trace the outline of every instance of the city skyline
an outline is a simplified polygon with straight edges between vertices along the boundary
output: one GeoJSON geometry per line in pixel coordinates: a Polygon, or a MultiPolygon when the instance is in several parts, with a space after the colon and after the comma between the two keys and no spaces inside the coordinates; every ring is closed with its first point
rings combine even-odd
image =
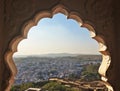
{"type": "Polygon", "coordinates": [[[86,28],[80,27],[80,26],[75,20],[71,19],[67,19],[65,15],[61,14],[57,14],[52,17],[54,18],[44,18],[39,21],[37,25],[38,26],[33,26],[29,31],[27,38],[21,41],[18,46],[18,52],[15,53],[15,55],[38,55],[42,54],[57,53],[64,53],[81,54],[99,54],[98,49],[98,45],[96,41],[90,37],[90,33],[89,32],[86,28]]]}

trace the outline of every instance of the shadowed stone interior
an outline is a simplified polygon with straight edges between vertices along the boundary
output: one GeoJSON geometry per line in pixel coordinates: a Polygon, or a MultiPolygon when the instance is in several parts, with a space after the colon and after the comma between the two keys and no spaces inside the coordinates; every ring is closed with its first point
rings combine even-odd
{"type": "Polygon", "coordinates": [[[92,37],[96,40],[97,40],[100,46],[100,50],[98,50],[102,53],[103,57],[103,60],[99,70],[99,72],[101,76],[103,81],[110,86],[110,85],[113,87],[114,91],[119,91],[120,89],[120,66],[119,68],[120,62],[120,56],[119,58],[120,52],[120,47],[119,49],[120,43],[120,22],[119,24],[120,18],[120,4],[119,6],[120,1],[118,0],[107,0],[109,1],[103,0],[53,0],[0,0],[0,91],[9,91],[9,90],[11,86],[14,81],[14,77],[17,71],[13,61],[12,59],[12,55],[17,51],[17,45],[20,41],[21,40],[25,38],[27,33],[32,26],[36,25],[38,21],[42,18],[47,17],[51,17],[56,13],[60,12],[68,16],[68,18],[72,18],[81,23],[81,26],[85,27],[89,29],[92,35],[90,36],[92,37]]]}

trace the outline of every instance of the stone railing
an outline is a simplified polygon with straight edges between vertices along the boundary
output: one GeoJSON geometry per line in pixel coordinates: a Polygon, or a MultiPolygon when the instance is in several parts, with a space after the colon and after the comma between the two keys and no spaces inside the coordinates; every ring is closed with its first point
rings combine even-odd
{"type": "Polygon", "coordinates": [[[83,82],[77,81],[72,81],[65,79],[53,78],[48,79],[51,81],[61,82],[59,83],[66,85],[64,86],[72,87],[70,86],[76,87],[82,89],[84,89],[90,91],[88,90],[92,91],[90,90],[94,91],[98,91],[99,90],[104,91],[108,91],[108,90],[105,85],[102,81],[97,81],[87,82],[81,81],[83,82]]]}

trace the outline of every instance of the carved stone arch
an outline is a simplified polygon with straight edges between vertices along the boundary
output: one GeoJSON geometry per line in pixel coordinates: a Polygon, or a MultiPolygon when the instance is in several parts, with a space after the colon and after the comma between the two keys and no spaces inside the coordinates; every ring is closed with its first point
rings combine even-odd
{"type": "Polygon", "coordinates": [[[11,72],[11,75],[8,82],[8,85],[5,91],[9,91],[14,81],[14,77],[15,77],[17,73],[17,69],[13,60],[13,55],[16,51],[17,53],[17,47],[20,41],[28,37],[27,36],[27,35],[31,27],[36,26],[38,22],[40,19],[48,17],[48,18],[52,18],[54,14],[59,13],[61,13],[67,16],[68,19],[72,19],[76,20],[79,24],[81,26],[87,28],[90,32],[91,37],[97,41],[99,45],[99,50],[102,55],[102,62],[99,68],[99,71],[98,71],[101,76],[101,78],[103,82],[109,90],[109,91],[113,91],[113,89],[111,85],[107,82],[108,78],[106,76],[106,72],[108,68],[110,65],[111,59],[109,51],[108,51],[104,37],[99,35],[100,34],[97,34],[91,22],[90,24],[90,21],[85,21],[82,19],[81,18],[79,13],[74,11],[69,11],[69,9],[62,5],[58,5],[56,6],[51,10],[45,10],[44,12],[44,10],[36,14],[33,18],[33,19],[30,20],[23,25],[21,30],[22,32],[22,34],[16,37],[10,42],[9,46],[8,50],[9,49],[6,53],[4,59],[5,57],[6,62],[8,65],[11,72]]]}

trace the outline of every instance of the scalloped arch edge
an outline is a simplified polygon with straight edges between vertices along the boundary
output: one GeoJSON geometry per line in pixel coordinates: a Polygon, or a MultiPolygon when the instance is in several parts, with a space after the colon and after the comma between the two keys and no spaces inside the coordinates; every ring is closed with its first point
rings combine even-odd
{"type": "Polygon", "coordinates": [[[108,68],[109,67],[111,62],[111,58],[109,53],[107,49],[106,42],[105,44],[104,38],[98,35],[96,35],[96,33],[93,27],[89,24],[84,21],[80,18],[80,14],[77,12],[73,12],[69,10],[69,9],[62,5],[58,5],[56,6],[49,11],[50,10],[46,11],[42,11],[38,13],[34,16],[32,20],[30,20],[24,24],[21,31],[22,31],[22,34],[16,37],[10,42],[9,47],[4,57],[5,60],[8,65],[11,72],[11,75],[9,79],[8,85],[5,91],[9,91],[14,81],[14,77],[15,77],[17,73],[17,69],[13,60],[13,55],[16,51],[17,53],[17,47],[20,41],[28,37],[27,36],[27,35],[31,27],[36,26],[38,22],[40,19],[48,17],[48,18],[52,18],[54,14],[61,13],[67,16],[68,19],[73,19],[77,21],[80,26],[87,28],[90,32],[91,37],[97,41],[99,45],[99,51],[100,51],[102,55],[102,59],[103,58],[100,66],[98,71],[101,76],[102,81],[103,81],[108,89],[108,91],[114,91],[111,85],[107,82],[108,78],[106,76],[106,72],[108,68]]]}

